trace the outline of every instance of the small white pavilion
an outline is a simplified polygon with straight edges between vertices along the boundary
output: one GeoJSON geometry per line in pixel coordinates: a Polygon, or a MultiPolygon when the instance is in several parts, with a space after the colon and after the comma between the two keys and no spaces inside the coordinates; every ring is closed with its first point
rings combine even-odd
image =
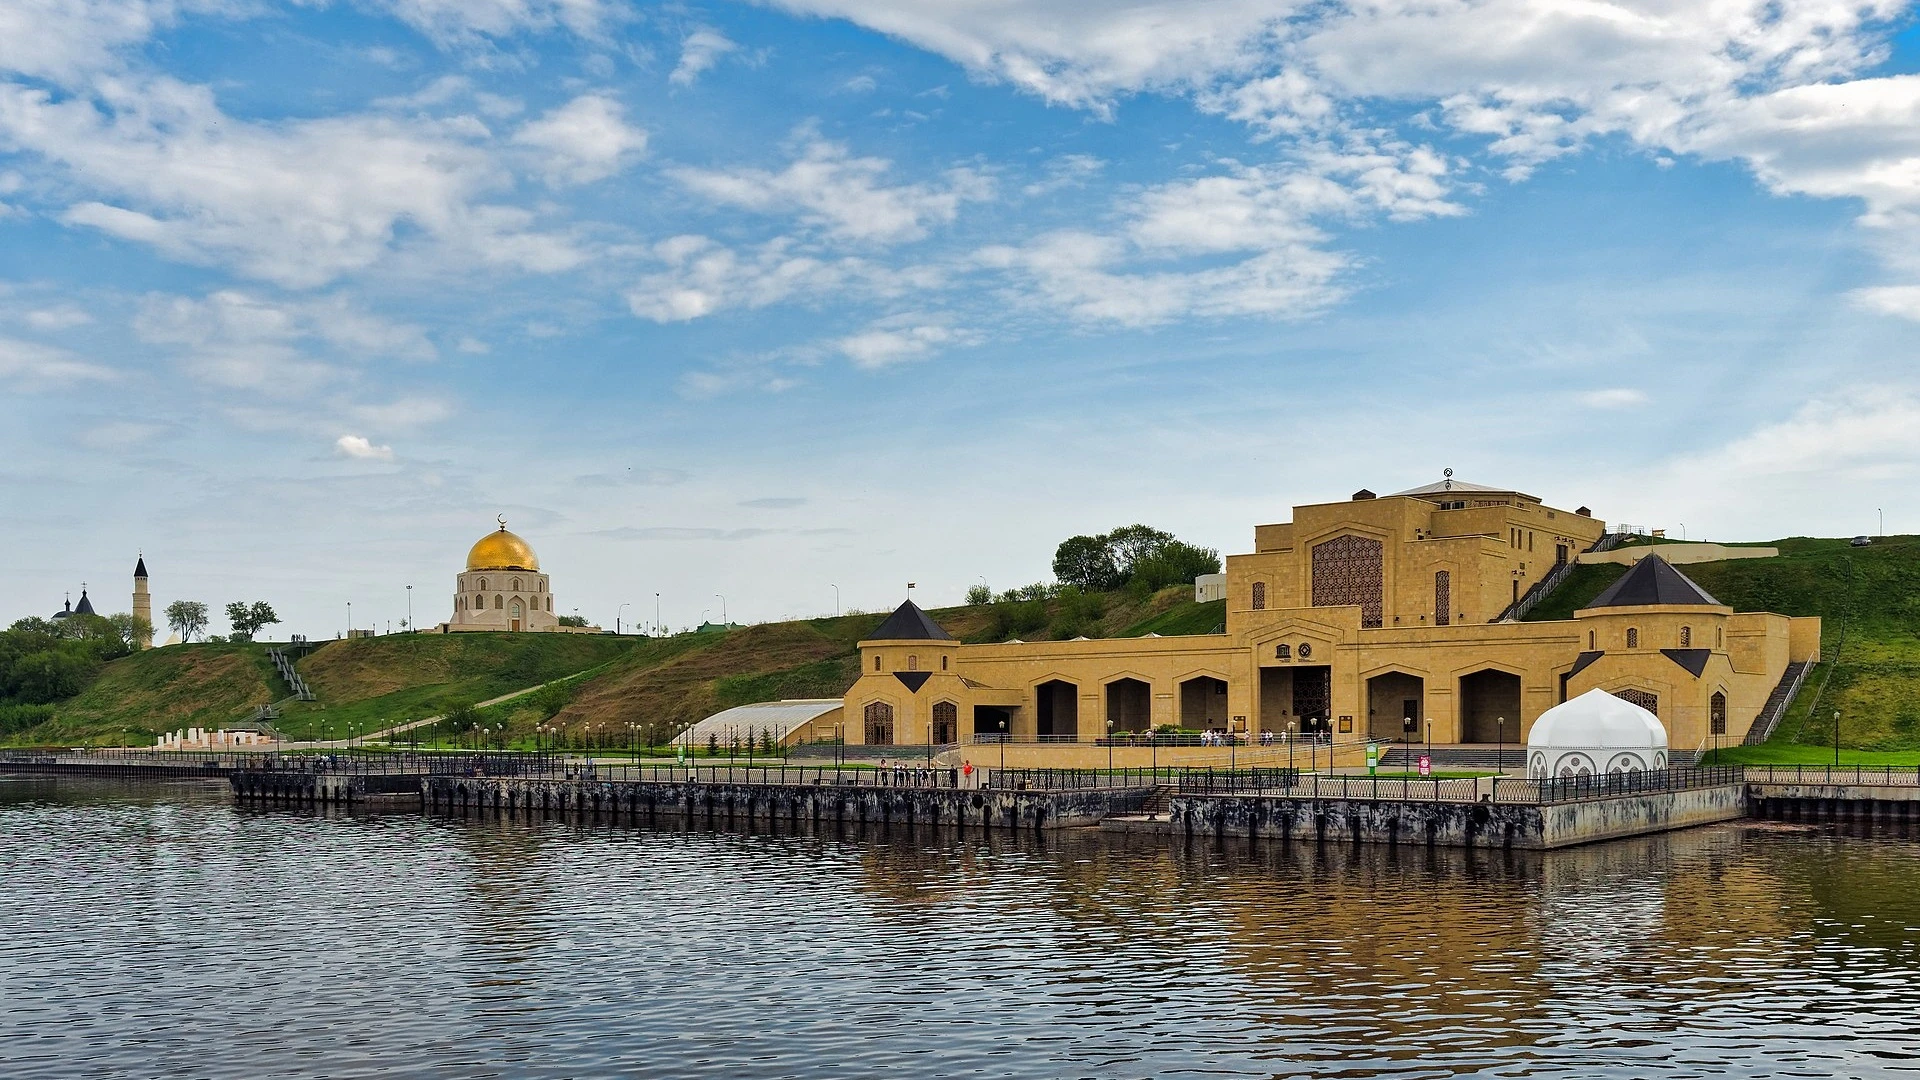
{"type": "Polygon", "coordinates": [[[1561,777],[1588,777],[1664,769],[1668,766],[1668,739],[1666,729],[1653,712],[1597,688],[1545,711],[1534,723],[1528,735],[1528,777],[1538,779],[1561,777]]]}

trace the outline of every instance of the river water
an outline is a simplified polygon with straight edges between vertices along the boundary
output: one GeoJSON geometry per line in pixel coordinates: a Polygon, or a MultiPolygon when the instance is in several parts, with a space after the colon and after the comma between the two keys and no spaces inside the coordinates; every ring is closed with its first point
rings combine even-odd
{"type": "Polygon", "coordinates": [[[1197,844],[1081,833],[1044,839],[943,832],[802,835],[393,815],[361,817],[236,810],[217,786],[0,780],[0,1077],[730,1077],[1870,1077],[1920,1074],[1920,842],[1778,826],[1733,825],[1547,854],[1197,844]]]}

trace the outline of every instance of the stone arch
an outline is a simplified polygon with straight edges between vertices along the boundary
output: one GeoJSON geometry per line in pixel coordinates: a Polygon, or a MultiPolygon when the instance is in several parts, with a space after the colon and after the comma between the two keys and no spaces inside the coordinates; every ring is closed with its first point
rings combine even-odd
{"type": "Polygon", "coordinates": [[[1148,680],[1132,675],[1124,675],[1106,682],[1103,688],[1105,699],[1106,719],[1109,732],[1145,732],[1151,727],[1151,684],[1148,680]]]}
{"type": "Polygon", "coordinates": [[[1078,726],[1079,688],[1077,683],[1061,678],[1049,678],[1034,686],[1036,733],[1040,738],[1061,741],[1078,740],[1078,726]]]}
{"type": "Polygon", "coordinates": [[[894,730],[895,714],[893,706],[885,702],[875,701],[867,703],[863,710],[864,730],[864,742],[869,745],[892,745],[894,740],[894,730]]]}
{"type": "Polygon", "coordinates": [[[1459,678],[1460,742],[1495,744],[1519,741],[1522,724],[1522,679],[1519,674],[1488,665],[1459,678]]]}
{"type": "Polygon", "coordinates": [[[1386,669],[1365,677],[1367,715],[1366,732],[1371,738],[1393,741],[1419,737],[1425,712],[1425,679],[1421,675],[1398,669],[1386,669]],[[1415,725],[1411,733],[1406,729],[1405,722],[1410,715],[1415,725]]]}
{"type": "Polygon", "coordinates": [[[1176,682],[1180,727],[1203,730],[1226,729],[1229,723],[1228,703],[1229,699],[1229,682],[1216,673],[1205,672],[1189,675],[1176,682]]]}
{"type": "Polygon", "coordinates": [[[1727,694],[1722,690],[1717,690],[1710,696],[1709,705],[1709,735],[1727,735],[1727,694]]]}
{"type": "Polygon", "coordinates": [[[958,742],[958,705],[951,701],[939,701],[934,704],[931,711],[932,719],[932,742],[940,746],[958,742]]]}

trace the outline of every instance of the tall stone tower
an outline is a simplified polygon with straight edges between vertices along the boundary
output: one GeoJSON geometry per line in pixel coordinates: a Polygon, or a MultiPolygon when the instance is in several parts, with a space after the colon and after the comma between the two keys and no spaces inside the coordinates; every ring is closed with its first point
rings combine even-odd
{"type": "Polygon", "coordinates": [[[153,629],[151,599],[148,586],[148,574],[142,553],[138,556],[134,574],[134,589],[132,597],[132,614],[137,623],[143,623],[146,629],[138,633],[134,644],[136,649],[144,649],[151,646],[153,629]]]}

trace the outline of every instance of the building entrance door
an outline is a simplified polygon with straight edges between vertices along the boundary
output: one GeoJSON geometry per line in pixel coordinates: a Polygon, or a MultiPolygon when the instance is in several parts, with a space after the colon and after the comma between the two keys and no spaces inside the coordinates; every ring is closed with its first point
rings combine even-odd
{"type": "Polygon", "coordinates": [[[1292,714],[1298,718],[1300,732],[1331,731],[1331,668],[1326,666],[1292,668],[1292,714]]]}

